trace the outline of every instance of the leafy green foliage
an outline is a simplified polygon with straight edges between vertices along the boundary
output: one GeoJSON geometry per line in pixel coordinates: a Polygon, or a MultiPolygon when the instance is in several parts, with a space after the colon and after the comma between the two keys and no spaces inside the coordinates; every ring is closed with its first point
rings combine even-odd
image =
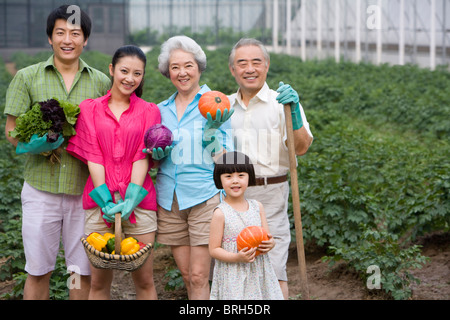
{"type": "Polygon", "coordinates": [[[362,278],[367,281],[367,269],[371,266],[377,266],[381,272],[381,285],[385,292],[391,294],[394,299],[401,300],[407,299],[411,297],[410,283],[420,283],[419,279],[413,276],[410,270],[417,268],[421,268],[429,259],[420,254],[420,246],[415,245],[407,248],[403,248],[399,245],[397,236],[389,232],[366,229],[367,227],[363,225],[361,227],[362,235],[361,240],[356,245],[347,245],[340,247],[329,246],[329,250],[333,253],[333,256],[325,257],[324,261],[331,261],[331,264],[342,259],[349,261],[349,265],[359,272],[362,278]]]}
{"type": "Polygon", "coordinates": [[[0,258],[6,259],[0,268],[0,281],[11,279],[12,275],[24,269],[25,263],[25,259],[23,249],[21,233],[21,219],[15,219],[9,220],[9,223],[5,225],[4,231],[0,233],[0,244],[2,248],[0,255],[0,258]]]}
{"type": "MultiPolygon", "coordinates": [[[[69,297],[69,292],[67,284],[67,281],[69,277],[69,273],[67,273],[65,266],[64,252],[65,251],[61,250],[57,257],[56,265],[54,270],[50,279],[50,289],[49,296],[51,300],[67,300],[69,297]]],[[[27,273],[20,271],[13,274],[13,279],[15,282],[15,286],[13,287],[12,292],[2,295],[1,298],[8,299],[23,299],[24,289],[25,284],[27,277],[27,273]]],[[[21,269],[23,271],[24,264],[21,269]]]]}
{"type": "Polygon", "coordinates": [[[74,127],[80,110],[78,106],[67,101],[59,100],[53,97],[53,99],[33,105],[31,109],[18,117],[17,116],[15,129],[9,133],[10,136],[19,139],[19,141],[26,142],[30,141],[32,135],[36,134],[40,137],[53,130],[54,132],[56,127],[54,122],[59,122],[59,130],[55,133],[62,133],[64,136],[69,137],[76,134],[74,127]],[[47,112],[47,115],[51,114],[55,115],[52,119],[46,120],[47,118],[43,115],[47,112]],[[53,104],[52,109],[45,109],[50,111],[43,111],[47,104],[53,104]],[[61,110],[60,115],[56,113],[54,108],[61,110]]]}
{"type": "Polygon", "coordinates": [[[169,279],[165,286],[165,290],[168,291],[173,291],[184,287],[184,283],[181,275],[181,271],[177,268],[172,268],[167,271],[167,272],[164,277],[165,279],[169,279]]]}
{"type": "Polygon", "coordinates": [[[42,116],[41,107],[37,102],[30,110],[24,114],[20,115],[16,120],[16,128],[12,131],[10,131],[9,135],[20,140],[21,141],[26,142],[30,141],[32,135],[37,134],[41,136],[48,132],[52,125],[51,121],[43,121],[42,116]]]}
{"type": "Polygon", "coordinates": [[[386,225],[389,231],[401,235],[409,236],[411,240],[416,236],[435,229],[448,230],[450,214],[448,180],[449,164],[448,157],[449,145],[439,141],[434,145],[428,143],[424,145],[418,143],[419,138],[410,140],[397,133],[388,131],[382,133],[353,118],[349,124],[348,119],[338,118],[329,113],[310,111],[311,121],[324,121],[328,125],[319,131],[309,153],[300,159],[299,181],[302,194],[302,207],[306,213],[303,218],[305,227],[305,238],[315,239],[320,245],[331,244],[351,243],[357,240],[359,235],[358,224],[363,223],[375,227],[380,224],[386,225]]]}
{"type": "MultiPolygon", "coordinates": [[[[314,136],[314,141],[307,155],[298,158],[299,164],[298,172],[304,237],[306,242],[314,242],[329,249],[327,260],[331,263],[343,260],[360,273],[362,279],[367,280],[367,269],[371,264],[380,267],[382,289],[396,299],[408,299],[411,295],[410,284],[417,281],[410,271],[423,265],[428,260],[420,254],[420,247],[412,244],[417,237],[434,231],[448,232],[450,228],[450,89],[450,73],[443,69],[431,71],[412,66],[376,66],[368,64],[336,63],[330,60],[304,62],[295,57],[272,54],[268,82],[271,88],[276,89],[280,81],[289,84],[298,91],[314,136]]],[[[23,269],[23,253],[20,242],[20,191],[23,180],[15,165],[23,160],[15,154],[13,148],[0,135],[0,152],[4,155],[0,161],[0,211],[2,222],[0,226],[0,246],[3,257],[16,257],[8,260],[9,265],[0,270],[1,277],[10,279],[23,269]]],[[[230,48],[219,48],[214,51],[205,50],[208,58],[207,70],[202,75],[200,82],[205,83],[212,89],[229,94],[236,92],[237,86],[228,69],[228,55],[230,48]]],[[[158,103],[168,98],[176,90],[170,81],[158,72],[159,46],[148,53],[143,99],[158,103]]],[[[83,57],[86,62],[106,73],[111,58],[103,54],[86,52],[83,57]]],[[[182,280],[178,270],[168,270],[168,289],[182,286],[182,280]]],[[[4,71],[4,67],[0,62],[0,94],[4,93],[11,78],[4,71]]],[[[26,65],[34,58],[20,55],[17,61],[26,65]]],[[[0,102],[4,101],[4,96],[0,96],[0,102]]]]}
{"type": "MultiPolygon", "coordinates": [[[[212,45],[225,46],[231,46],[243,37],[252,37],[261,40],[266,44],[270,44],[272,39],[272,30],[259,28],[253,29],[246,32],[235,32],[231,27],[204,27],[194,33],[190,27],[182,27],[172,26],[168,28],[165,28],[165,32],[159,33],[158,31],[147,28],[132,32],[129,37],[129,43],[140,46],[149,46],[160,45],[171,36],[176,35],[185,35],[193,39],[202,46],[212,45]]],[[[221,23],[220,19],[217,19],[218,23],[221,23]]]]}

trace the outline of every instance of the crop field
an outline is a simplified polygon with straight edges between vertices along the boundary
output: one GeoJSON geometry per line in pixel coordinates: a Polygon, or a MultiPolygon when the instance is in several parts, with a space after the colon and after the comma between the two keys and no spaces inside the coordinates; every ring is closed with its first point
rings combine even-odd
{"type": "MultiPolygon", "coordinates": [[[[443,68],[433,71],[422,69],[412,65],[400,66],[342,63],[337,64],[332,60],[303,62],[295,57],[272,54],[268,82],[269,86],[276,89],[280,80],[297,89],[314,136],[314,141],[308,153],[298,159],[298,173],[304,239],[306,244],[313,243],[327,251],[323,259],[332,265],[342,261],[360,275],[362,286],[372,274],[366,272],[371,265],[380,271],[381,288],[389,298],[401,300],[411,298],[411,287],[417,280],[411,270],[425,266],[428,261],[416,241],[419,237],[437,232],[447,234],[450,226],[450,73],[443,68]]],[[[20,296],[25,277],[23,273],[24,260],[20,229],[21,206],[20,193],[22,185],[21,168],[23,159],[16,154],[3,135],[5,120],[3,113],[5,94],[11,76],[6,70],[4,62],[0,61],[0,109],[1,113],[0,162],[0,281],[15,279],[16,287],[2,298],[16,298],[20,296]]],[[[200,81],[215,90],[230,94],[238,89],[228,69],[228,49],[207,51],[208,66],[200,81]]],[[[158,47],[147,53],[148,58],[143,99],[158,103],[173,94],[174,86],[157,71],[158,47]]],[[[61,257],[57,270],[52,278],[52,295],[54,299],[65,299],[67,295],[61,257]]],[[[83,57],[87,63],[106,73],[110,57],[96,52],[86,52],[83,57]]],[[[13,58],[17,69],[44,59],[48,53],[32,57],[18,53],[13,58]]],[[[293,242],[295,234],[291,215],[293,242]]]]}

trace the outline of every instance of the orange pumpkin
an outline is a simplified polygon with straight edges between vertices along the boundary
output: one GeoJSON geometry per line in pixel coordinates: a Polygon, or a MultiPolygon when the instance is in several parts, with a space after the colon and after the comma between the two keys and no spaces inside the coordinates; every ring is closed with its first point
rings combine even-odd
{"type": "Polygon", "coordinates": [[[203,117],[207,118],[208,111],[211,115],[213,120],[215,120],[217,110],[220,109],[223,115],[224,110],[226,109],[230,110],[230,101],[226,95],[218,91],[208,91],[201,96],[199,100],[198,106],[199,110],[203,117]]]}
{"type": "MultiPolygon", "coordinates": [[[[236,240],[238,252],[244,248],[251,248],[258,247],[261,242],[268,240],[268,236],[266,230],[259,226],[250,226],[243,229],[239,234],[236,240]]],[[[257,250],[256,253],[257,257],[261,252],[257,250]]]]}

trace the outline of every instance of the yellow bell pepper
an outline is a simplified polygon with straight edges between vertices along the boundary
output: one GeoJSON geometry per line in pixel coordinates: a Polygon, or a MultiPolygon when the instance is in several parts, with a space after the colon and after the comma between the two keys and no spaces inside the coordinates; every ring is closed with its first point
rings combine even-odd
{"type": "Polygon", "coordinates": [[[107,242],[102,235],[96,232],[92,232],[86,239],[88,243],[92,245],[96,250],[100,251],[105,247],[107,242]]]}
{"type": "Polygon", "coordinates": [[[108,233],[108,232],[103,235],[103,236],[106,241],[107,241],[111,238],[116,236],[115,235],[111,233],[108,233]]]}
{"type": "Polygon", "coordinates": [[[137,244],[133,245],[133,247],[126,253],[124,254],[130,255],[135,253],[140,250],[140,245],[136,243],[137,244]]]}
{"type": "Polygon", "coordinates": [[[125,255],[129,255],[134,253],[140,250],[140,246],[135,238],[131,237],[128,237],[121,242],[121,254],[125,255]]]}

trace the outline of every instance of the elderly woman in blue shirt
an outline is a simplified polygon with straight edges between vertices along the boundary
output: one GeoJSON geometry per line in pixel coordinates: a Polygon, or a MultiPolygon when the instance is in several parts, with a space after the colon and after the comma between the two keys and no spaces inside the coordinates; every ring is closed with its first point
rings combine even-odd
{"type": "Polygon", "coordinates": [[[159,71],[166,77],[170,79],[177,90],[172,96],[158,105],[161,113],[162,123],[172,131],[174,140],[171,147],[151,151],[153,158],[160,161],[156,184],[158,208],[158,242],[171,246],[172,253],[183,278],[190,299],[209,299],[209,275],[211,260],[208,250],[210,220],[214,209],[220,203],[220,193],[213,182],[214,158],[224,152],[233,150],[230,121],[231,112],[218,113],[213,121],[209,114],[207,120],[199,112],[198,103],[202,94],[211,90],[206,84],[200,86],[199,82],[202,73],[206,68],[206,55],[195,41],[185,36],[176,36],[169,39],[162,45],[159,59],[159,71]]]}

